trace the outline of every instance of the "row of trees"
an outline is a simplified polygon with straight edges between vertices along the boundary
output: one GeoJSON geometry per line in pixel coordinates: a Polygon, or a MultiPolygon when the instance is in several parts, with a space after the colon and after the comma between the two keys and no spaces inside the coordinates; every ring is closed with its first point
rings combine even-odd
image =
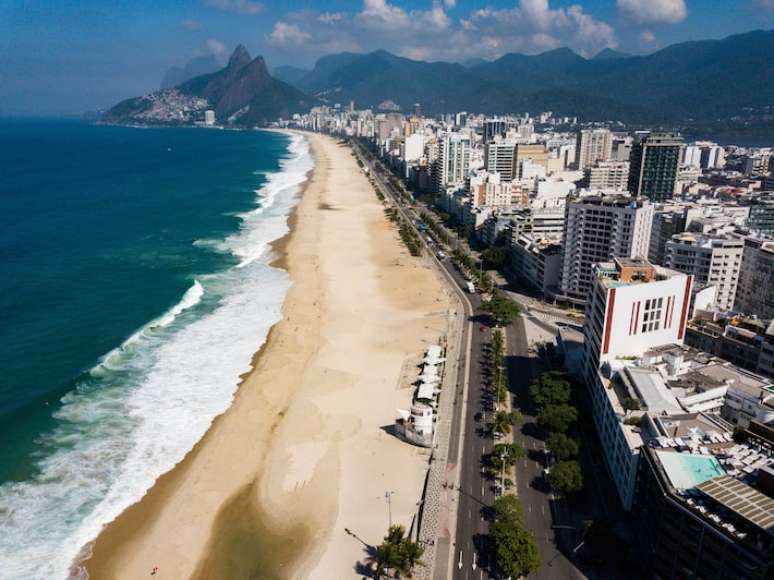
{"type": "Polygon", "coordinates": [[[397,208],[385,208],[384,212],[388,220],[399,225],[399,233],[401,238],[412,256],[417,256],[421,255],[421,242],[419,237],[415,232],[399,215],[397,208]]]}
{"type": "Polygon", "coordinates": [[[432,216],[427,211],[423,210],[419,212],[420,218],[427,228],[431,230],[438,240],[447,245],[449,244],[450,240],[449,236],[446,230],[436,222],[432,216]]]}
{"type": "Polygon", "coordinates": [[[553,489],[563,494],[568,495],[581,490],[583,486],[583,479],[580,465],[577,460],[579,449],[579,442],[569,434],[578,417],[578,410],[571,402],[571,385],[563,371],[546,371],[530,382],[529,390],[532,400],[539,410],[536,421],[538,426],[546,435],[546,448],[557,462],[549,468],[548,480],[553,489]]]}
{"type": "Polygon", "coordinates": [[[417,542],[412,541],[406,534],[404,526],[399,525],[391,525],[381,544],[375,547],[368,558],[368,563],[374,573],[374,578],[379,579],[391,572],[393,575],[411,578],[413,570],[417,565],[422,565],[421,558],[425,549],[417,542]]]}

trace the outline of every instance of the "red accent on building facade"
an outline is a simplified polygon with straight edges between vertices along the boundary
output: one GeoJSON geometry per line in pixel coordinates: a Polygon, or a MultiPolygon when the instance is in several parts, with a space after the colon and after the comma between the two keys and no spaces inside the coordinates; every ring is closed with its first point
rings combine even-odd
{"type": "Polygon", "coordinates": [[[615,302],[616,289],[614,288],[609,290],[609,295],[606,319],[605,324],[603,343],[603,354],[607,354],[609,350],[610,336],[614,306],[615,302]]]}
{"type": "Polygon", "coordinates": [[[684,293],[684,298],[681,310],[680,325],[678,332],[678,340],[682,340],[685,332],[687,315],[690,299],[690,294],[693,275],[687,275],[684,293]]]}

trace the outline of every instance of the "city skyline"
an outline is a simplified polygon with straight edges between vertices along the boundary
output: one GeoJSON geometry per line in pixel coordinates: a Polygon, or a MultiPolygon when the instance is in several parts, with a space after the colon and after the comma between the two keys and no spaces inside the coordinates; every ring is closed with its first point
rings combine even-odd
{"type": "Polygon", "coordinates": [[[0,66],[0,115],[78,114],[88,110],[104,108],[125,97],[155,90],[168,69],[183,66],[194,57],[211,56],[222,64],[235,45],[243,42],[253,54],[265,56],[270,67],[289,65],[309,68],[320,56],[347,51],[359,53],[382,49],[413,59],[463,62],[480,58],[491,60],[510,52],[533,54],[565,46],[588,58],[607,47],[631,54],[647,54],[678,42],[724,37],[731,34],[774,27],[774,3],[768,0],[744,0],[736,9],[733,22],[726,18],[727,3],[706,3],[688,0],[661,0],[647,3],[631,0],[574,2],[539,0],[476,2],[455,1],[397,2],[382,0],[342,1],[325,3],[292,1],[276,5],[245,0],[205,0],[177,5],[166,3],[135,3],[130,7],[109,3],[39,3],[36,7],[0,5],[0,34],[5,39],[0,66]]]}

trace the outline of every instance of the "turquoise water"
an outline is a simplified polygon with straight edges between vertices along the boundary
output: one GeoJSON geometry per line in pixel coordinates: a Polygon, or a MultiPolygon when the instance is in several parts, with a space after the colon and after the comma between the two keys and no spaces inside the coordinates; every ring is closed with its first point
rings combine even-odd
{"type": "Polygon", "coordinates": [[[694,455],[687,453],[680,453],[668,451],[664,451],[657,454],[673,486],[680,490],[692,488],[708,480],[726,474],[716,457],[711,456],[694,455]]]}
{"type": "Polygon", "coordinates": [[[105,523],[142,495],[159,475],[171,468],[201,436],[213,418],[228,407],[239,377],[277,319],[289,281],[285,273],[269,267],[268,243],[287,232],[286,220],[311,161],[304,142],[278,133],[180,129],[138,129],[96,126],[78,122],[0,120],[0,398],[0,569],[4,578],[64,578],[74,557],[105,523]]]}

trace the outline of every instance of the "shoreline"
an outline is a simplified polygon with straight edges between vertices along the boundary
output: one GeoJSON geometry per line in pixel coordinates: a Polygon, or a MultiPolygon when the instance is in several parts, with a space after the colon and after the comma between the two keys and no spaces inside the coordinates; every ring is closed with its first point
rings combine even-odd
{"type": "MultiPolygon", "coordinates": [[[[145,516],[145,510],[157,511],[167,489],[175,486],[184,477],[208,434],[233,405],[243,385],[258,366],[263,355],[272,341],[277,326],[281,320],[270,327],[264,342],[251,358],[249,370],[240,375],[232,403],[223,413],[214,417],[210,426],[199,440],[171,470],[159,476],[149,490],[136,502],[125,508],[117,518],[105,525],[97,537],[90,543],[82,547],[79,557],[71,565],[71,575],[78,577],[84,570],[89,578],[101,578],[103,573],[99,568],[105,566],[109,574],[109,567],[101,558],[94,555],[94,547],[101,540],[109,544],[124,541],[123,536],[140,534],[148,523],[145,516]],[[97,576],[91,570],[95,568],[99,571],[97,576]]],[[[317,162],[310,144],[310,152],[314,160],[314,167],[306,173],[305,180],[295,196],[297,201],[289,213],[287,219],[288,232],[267,244],[273,257],[269,263],[270,267],[288,271],[287,262],[287,246],[294,232],[297,220],[298,207],[317,167],[317,162]]],[[[291,137],[299,132],[287,131],[278,131],[291,137]]],[[[136,128],[144,128],[124,125],[118,125],[136,128]]],[[[284,300],[282,310],[284,317],[284,300]]]]}
{"type": "Polygon", "coordinates": [[[394,230],[387,223],[371,186],[356,166],[350,150],[327,137],[306,134],[316,163],[299,194],[301,198],[288,217],[289,233],[270,244],[277,257],[270,264],[287,270],[292,282],[282,308],[283,318],[272,327],[263,346],[253,357],[252,370],[242,376],[231,406],[214,420],[206,433],[178,465],[158,479],[145,496],[103,529],[83,565],[92,578],[136,578],[159,566],[159,578],[248,578],[260,570],[260,578],[335,577],[352,574],[355,563],[363,557],[362,546],[344,533],[344,524],[375,544],[387,530],[384,500],[376,490],[388,484],[397,491],[392,507],[395,520],[408,526],[414,514],[426,471],[426,456],[386,433],[397,405],[407,406],[410,395],[404,380],[412,374],[411,359],[446,330],[448,301],[435,274],[406,252],[394,230]]]}

